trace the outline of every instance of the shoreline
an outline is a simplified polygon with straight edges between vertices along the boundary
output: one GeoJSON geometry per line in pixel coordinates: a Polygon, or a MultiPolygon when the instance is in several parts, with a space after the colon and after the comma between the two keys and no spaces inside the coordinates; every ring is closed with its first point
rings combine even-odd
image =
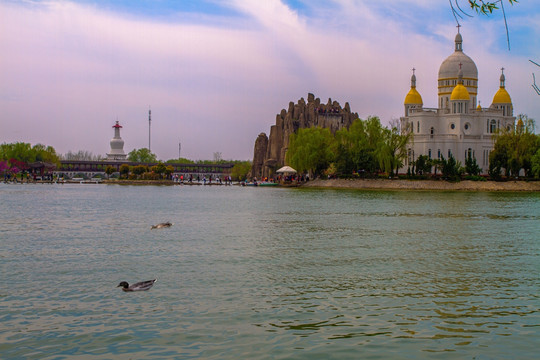
{"type": "Polygon", "coordinates": [[[403,190],[426,191],[476,191],[499,192],[540,192],[540,181],[508,181],[504,182],[486,181],[477,181],[465,180],[458,182],[450,182],[443,180],[404,180],[398,179],[394,180],[386,179],[330,179],[326,180],[316,179],[302,185],[302,187],[325,189],[357,189],[380,190],[403,190]]]}
{"type": "MultiPolygon", "coordinates": [[[[490,192],[540,192],[540,181],[534,181],[514,180],[497,182],[495,181],[479,181],[463,180],[459,182],[450,182],[443,180],[414,180],[392,179],[316,179],[308,182],[296,185],[294,187],[321,189],[381,190],[404,191],[458,191],[471,192],[475,191],[490,192]]],[[[195,182],[191,183],[179,183],[168,180],[103,180],[98,182],[92,181],[76,182],[68,181],[58,183],[60,184],[68,184],[123,185],[145,186],[149,185],[158,186],[239,186],[240,183],[227,184],[211,183],[204,184],[195,182]]],[[[16,182],[19,184],[52,184],[57,183],[50,181],[34,181],[30,182],[16,182]]],[[[277,187],[292,187],[281,185],[277,187]]]]}

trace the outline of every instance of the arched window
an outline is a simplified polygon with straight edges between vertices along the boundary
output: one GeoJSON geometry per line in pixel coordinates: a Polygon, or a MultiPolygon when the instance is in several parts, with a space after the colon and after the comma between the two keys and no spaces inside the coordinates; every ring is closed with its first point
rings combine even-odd
{"type": "Polygon", "coordinates": [[[488,132],[493,133],[495,133],[496,132],[497,124],[496,120],[492,119],[494,120],[491,120],[490,125],[490,131],[488,132]]]}

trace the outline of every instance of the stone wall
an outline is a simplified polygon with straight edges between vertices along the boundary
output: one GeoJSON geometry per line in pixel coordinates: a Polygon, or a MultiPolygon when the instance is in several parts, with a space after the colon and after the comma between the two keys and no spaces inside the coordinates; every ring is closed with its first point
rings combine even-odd
{"type": "Polygon", "coordinates": [[[330,100],[325,104],[321,104],[320,99],[309,93],[307,104],[303,97],[296,104],[290,102],[287,110],[282,109],[280,113],[276,115],[275,125],[271,125],[269,138],[265,133],[261,133],[257,138],[255,142],[253,161],[252,168],[250,176],[259,179],[266,177],[272,177],[277,169],[285,165],[285,157],[289,141],[290,135],[296,132],[301,128],[307,128],[316,126],[324,128],[329,128],[333,133],[342,128],[348,128],[353,121],[358,118],[358,113],[351,113],[349,104],[348,103],[342,108],[339,102],[330,100]]]}

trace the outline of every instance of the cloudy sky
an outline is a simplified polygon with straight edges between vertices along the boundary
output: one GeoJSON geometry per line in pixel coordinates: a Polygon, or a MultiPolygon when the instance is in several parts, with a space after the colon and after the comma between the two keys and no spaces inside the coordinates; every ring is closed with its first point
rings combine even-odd
{"type": "MultiPolygon", "coordinates": [[[[219,151],[224,159],[251,160],[255,138],[262,132],[268,133],[281,109],[312,92],[324,102],[330,99],[349,104],[363,118],[377,114],[385,124],[403,114],[403,100],[410,87],[411,68],[416,68],[417,86],[426,107],[437,107],[437,74],[441,62],[453,52],[456,23],[447,0],[419,0],[142,0],[18,1],[0,0],[0,143],[21,141],[51,145],[61,154],[84,150],[103,156],[109,151],[115,120],[121,123],[125,152],[148,146],[148,109],[152,110],[151,149],[162,161],[177,157],[181,142],[181,156],[195,160],[212,158],[219,151]]],[[[517,6],[505,5],[512,48],[509,52],[502,13],[487,17],[461,18],[464,52],[476,62],[479,72],[479,101],[488,108],[497,89],[501,66],[505,68],[506,84],[514,104],[515,113],[524,113],[540,122],[540,98],[531,87],[533,71],[540,85],[540,69],[528,60],[540,61],[540,11],[536,0],[521,0],[517,6]]],[[[457,0],[465,10],[467,0],[457,0]]]]}

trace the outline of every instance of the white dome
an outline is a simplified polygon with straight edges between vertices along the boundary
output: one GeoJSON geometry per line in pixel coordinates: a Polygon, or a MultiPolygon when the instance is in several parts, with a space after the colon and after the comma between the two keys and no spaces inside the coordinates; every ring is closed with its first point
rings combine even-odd
{"type": "Polygon", "coordinates": [[[476,66],[473,60],[468,56],[461,51],[456,51],[446,59],[443,62],[440,67],[438,76],[438,80],[449,79],[457,79],[461,63],[461,68],[463,72],[463,78],[468,79],[478,79],[478,71],[476,66]]]}
{"type": "Polygon", "coordinates": [[[461,69],[463,73],[463,78],[468,79],[478,79],[478,71],[476,65],[472,59],[463,52],[462,47],[462,37],[460,33],[458,33],[455,38],[455,52],[442,62],[439,71],[438,80],[449,79],[457,79],[459,69],[461,63],[461,69]]]}

